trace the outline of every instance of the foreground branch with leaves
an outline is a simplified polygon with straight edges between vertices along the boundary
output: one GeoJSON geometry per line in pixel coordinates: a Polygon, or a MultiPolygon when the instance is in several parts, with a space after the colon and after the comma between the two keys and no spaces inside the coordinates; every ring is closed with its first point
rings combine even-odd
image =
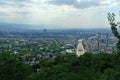
{"type": "Polygon", "coordinates": [[[118,39],[117,48],[117,52],[120,53],[120,35],[117,29],[118,26],[119,28],[119,25],[120,27],[119,22],[115,22],[115,14],[113,13],[108,13],[108,20],[110,24],[112,32],[117,39],[118,39]]]}

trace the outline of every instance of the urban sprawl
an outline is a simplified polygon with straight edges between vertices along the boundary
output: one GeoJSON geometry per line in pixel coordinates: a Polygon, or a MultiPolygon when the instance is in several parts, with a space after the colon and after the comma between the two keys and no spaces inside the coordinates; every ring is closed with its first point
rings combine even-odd
{"type": "Polygon", "coordinates": [[[112,33],[106,30],[107,31],[100,30],[102,31],[94,31],[94,32],[90,30],[57,30],[59,31],[54,30],[49,31],[45,29],[45,30],[38,32],[5,32],[1,34],[0,35],[0,51],[8,51],[14,54],[19,54],[19,60],[23,61],[25,64],[29,64],[31,65],[39,62],[44,59],[49,60],[54,60],[55,57],[56,59],[56,55],[63,54],[75,54],[78,56],[79,56],[86,53],[86,52],[91,53],[97,54],[103,52],[110,54],[112,54],[113,51],[116,51],[116,44],[117,40],[112,34],[112,33]]]}

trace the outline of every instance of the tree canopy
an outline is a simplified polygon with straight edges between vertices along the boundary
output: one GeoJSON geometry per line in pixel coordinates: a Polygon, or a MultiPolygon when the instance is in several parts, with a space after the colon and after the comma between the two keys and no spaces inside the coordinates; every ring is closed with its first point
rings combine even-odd
{"type": "Polygon", "coordinates": [[[17,56],[12,54],[8,52],[4,52],[0,53],[0,79],[3,80],[25,80],[26,76],[28,76],[29,75],[31,71],[29,66],[22,63],[23,62],[18,61],[17,56]]]}
{"type": "Polygon", "coordinates": [[[97,54],[93,54],[87,53],[79,57],[76,57],[78,56],[72,54],[71,56],[71,54],[67,55],[59,55],[54,62],[53,62],[49,64],[53,64],[49,66],[46,64],[47,65],[43,64],[45,65],[39,65],[41,66],[41,70],[39,72],[31,74],[28,78],[28,80],[119,80],[120,78],[120,57],[119,59],[120,55],[118,54],[113,54],[111,55],[103,53],[97,54]]]}

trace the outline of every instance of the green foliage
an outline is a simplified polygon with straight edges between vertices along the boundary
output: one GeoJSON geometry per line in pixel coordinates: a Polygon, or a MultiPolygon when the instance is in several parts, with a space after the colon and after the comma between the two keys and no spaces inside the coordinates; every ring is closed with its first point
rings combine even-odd
{"type": "MultiPolygon", "coordinates": [[[[32,74],[28,77],[28,80],[118,80],[120,79],[119,75],[120,77],[120,57],[119,59],[120,55],[118,54],[113,54],[111,55],[102,53],[98,54],[94,54],[86,53],[87,54],[83,55],[78,58],[74,55],[73,54],[67,55],[61,55],[57,56],[57,58],[51,63],[52,65],[45,67],[42,67],[40,71],[36,73],[32,74]]],[[[46,62],[45,62],[44,66],[45,66],[46,62]]],[[[42,65],[44,63],[43,61],[42,65]]],[[[48,64],[50,64],[49,62],[48,64]]]]}
{"type": "Polygon", "coordinates": [[[30,72],[30,67],[18,61],[15,55],[11,54],[7,52],[2,52],[4,53],[0,53],[0,80],[25,80],[26,76],[28,76],[29,75],[31,71],[30,72]]]}
{"type": "Polygon", "coordinates": [[[120,72],[116,70],[109,68],[107,69],[106,69],[102,75],[100,80],[119,80],[120,78],[120,72]]]}
{"type": "Polygon", "coordinates": [[[114,13],[110,14],[112,13],[108,13],[108,20],[110,24],[112,32],[117,39],[118,39],[117,48],[118,52],[120,52],[120,35],[118,31],[117,32],[117,27],[120,26],[119,24],[115,22],[115,14],[114,13]]]}
{"type": "Polygon", "coordinates": [[[65,54],[67,55],[60,54],[57,56],[56,56],[55,60],[52,61],[48,60],[44,60],[37,64],[30,66],[24,64],[18,61],[16,55],[11,54],[7,52],[2,52],[4,53],[0,53],[0,80],[119,80],[120,78],[120,54],[107,54],[103,53],[97,54],[93,54],[87,53],[79,57],[78,57],[74,54],[65,54]]]}

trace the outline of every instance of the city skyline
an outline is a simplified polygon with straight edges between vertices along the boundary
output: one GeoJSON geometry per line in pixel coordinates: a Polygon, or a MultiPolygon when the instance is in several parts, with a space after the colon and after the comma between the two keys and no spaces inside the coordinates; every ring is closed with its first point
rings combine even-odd
{"type": "MultiPolygon", "coordinates": [[[[32,26],[33,30],[35,28],[39,28],[42,26],[38,26],[41,25],[48,26],[44,28],[50,28],[54,29],[61,28],[65,29],[74,28],[109,28],[109,24],[107,20],[107,13],[110,12],[114,12],[118,17],[119,11],[119,7],[120,1],[118,0],[1,0],[0,3],[0,23],[6,23],[23,24],[27,24],[38,25],[37,27],[32,26]]],[[[119,21],[119,17],[117,20],[119,21]]]]}

